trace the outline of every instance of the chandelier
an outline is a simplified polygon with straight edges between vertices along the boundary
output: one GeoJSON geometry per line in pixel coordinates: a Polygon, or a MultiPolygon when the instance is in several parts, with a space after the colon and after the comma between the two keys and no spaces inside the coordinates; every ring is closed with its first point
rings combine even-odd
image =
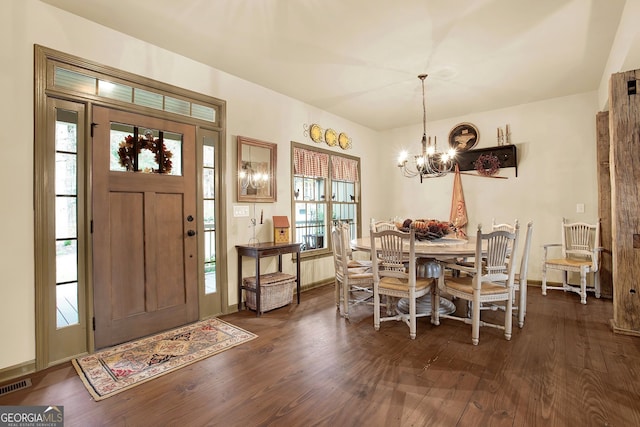
{"type": "Polygon", "coordinates": [[[421,142],[422,149],[421,154],[413,155],[411,161],[407,152],[402,152],[398,159],[398,167],[402,169],[403,176],[411,178],[418,176],[420,177],[420,182],[423,182],[423,178],[429,178],[440,177],[452,171],[453,168],[456,151],[452,148],[445,152],[438,152],[437,149],[436,137],[434,136],[432,145],[430,136],[427,140],[426,127],[426,112],[425,89],[424,81],[428,74],[422,74],[418,76],[422,83],[423,117],[423,134],[421,142]]]}

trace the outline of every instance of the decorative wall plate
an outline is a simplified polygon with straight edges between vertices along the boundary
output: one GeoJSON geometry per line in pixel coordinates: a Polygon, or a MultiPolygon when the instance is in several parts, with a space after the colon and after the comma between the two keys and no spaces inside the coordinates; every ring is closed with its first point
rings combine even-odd
{"type": "Polygon", "coordinates": [[[330,128],[325,131],[325,140],[328,146],[336,146],[338,142],[338,137],[336,131],[330,128]]]}
{"type": "Polygon", "coordinates": [[[345,133],[343,132],[339,134],[338,139],[338,143],[341,148],[345,150],[351,147],[351,140],[349,136],[345,133]]]}
{"type": "Polygon", "coordinates": [[[319,125],[315,124],[312,124],[309,129],[309,133],[310,137],[313,141],[317,143],[322,142],[322,130],[319,125]]]}
{"type": "Polygon", "coordinates": [[[466,151],[473,148],[479,142],[479,131],[472,123],[459,123],[449,132],[449,146],[459,151],[466,151]]]}

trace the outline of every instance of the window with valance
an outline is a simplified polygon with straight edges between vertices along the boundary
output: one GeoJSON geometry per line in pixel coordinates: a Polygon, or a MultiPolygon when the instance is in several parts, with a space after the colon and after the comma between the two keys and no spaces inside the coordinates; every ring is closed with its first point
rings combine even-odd
{"type": "Polygon", "coordinates": [[[360,199],[360,185],[359,176],[360,162],[359,158],[343,155],[309,146],[293,143],[292,148],[293,175],[292,180],[293,231],[292,235],[296,242],[301,244],[302,251],[330,252],[330,226],[337,221],[349,222],[352,236],[359,235],[360,199]]]}

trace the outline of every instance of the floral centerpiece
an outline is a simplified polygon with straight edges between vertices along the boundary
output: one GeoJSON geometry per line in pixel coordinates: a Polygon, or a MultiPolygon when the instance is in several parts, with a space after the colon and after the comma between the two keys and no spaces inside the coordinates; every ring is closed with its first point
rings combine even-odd
{"type": "Polygon", "coordinates": [[[455,231],[455,226],[448,221],[441,221],[433,219],[406,219],[401,223],[396,223],[397,228],[401,231],[408,232],[412,226],[415,230],[415,235],[417,240],[434,240],[442,238],[448,234],[455,231]]]}

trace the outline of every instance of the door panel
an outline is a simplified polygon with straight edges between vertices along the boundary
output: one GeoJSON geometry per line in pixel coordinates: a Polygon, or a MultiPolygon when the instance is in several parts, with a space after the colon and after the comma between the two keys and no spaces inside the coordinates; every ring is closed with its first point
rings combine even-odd
{"type": "MultiPolygon", "coordinates": [[[[198,319],[197,250],[197,237],[187,232],[193,227],[187,218],[196,216],[195,143],[195,130],[193,126],[103,108],[94,107],[93,168],[93,223],[95,342],[97,349],[182,325],[198,319]],[[160,142],[164,133],[182,137],[181,152],[173,154],[177,161],[171,175],[157,172],[149,173],[154,167],[145,167],[146,172],[113,168],[115,152],[112,138],[121,138],[123,128],[132,128],[141,135],[148,129],[158,133],[160,142]],[[182,170],[175,170],[177,163],[182,170]]],[[[136,151],[129,146],[129,153],[136,151]]]]}
{"type": "Polygon", "coordinates": [[[155,194],[156,214],[155,223],[164,225],[158,228],[154,236],[156,240],[155,244],[161,246],[156,253],[157,275],[156,279],[157,285],[157,302],[159,308],[167,308],[185,303],[186,298],[185,291],[185,278],[184,263],[177,263],[172,260],[184,259],[184,249],[181,243],[184,239],[182,227],[182,219],[183,205],[181,196],[173,194],[155,194]]]}
{"type": "Polygon", "coordinates": [[[110,239],[110,275],[111,291],[115,299],[120,302],[111,307],[113,320],[119,320],[145,312],[145,278],[143,216],[144,209],[142,193],[111,193],[109,200],[110,221],[109,228],[111,232],[110,239]]]}

